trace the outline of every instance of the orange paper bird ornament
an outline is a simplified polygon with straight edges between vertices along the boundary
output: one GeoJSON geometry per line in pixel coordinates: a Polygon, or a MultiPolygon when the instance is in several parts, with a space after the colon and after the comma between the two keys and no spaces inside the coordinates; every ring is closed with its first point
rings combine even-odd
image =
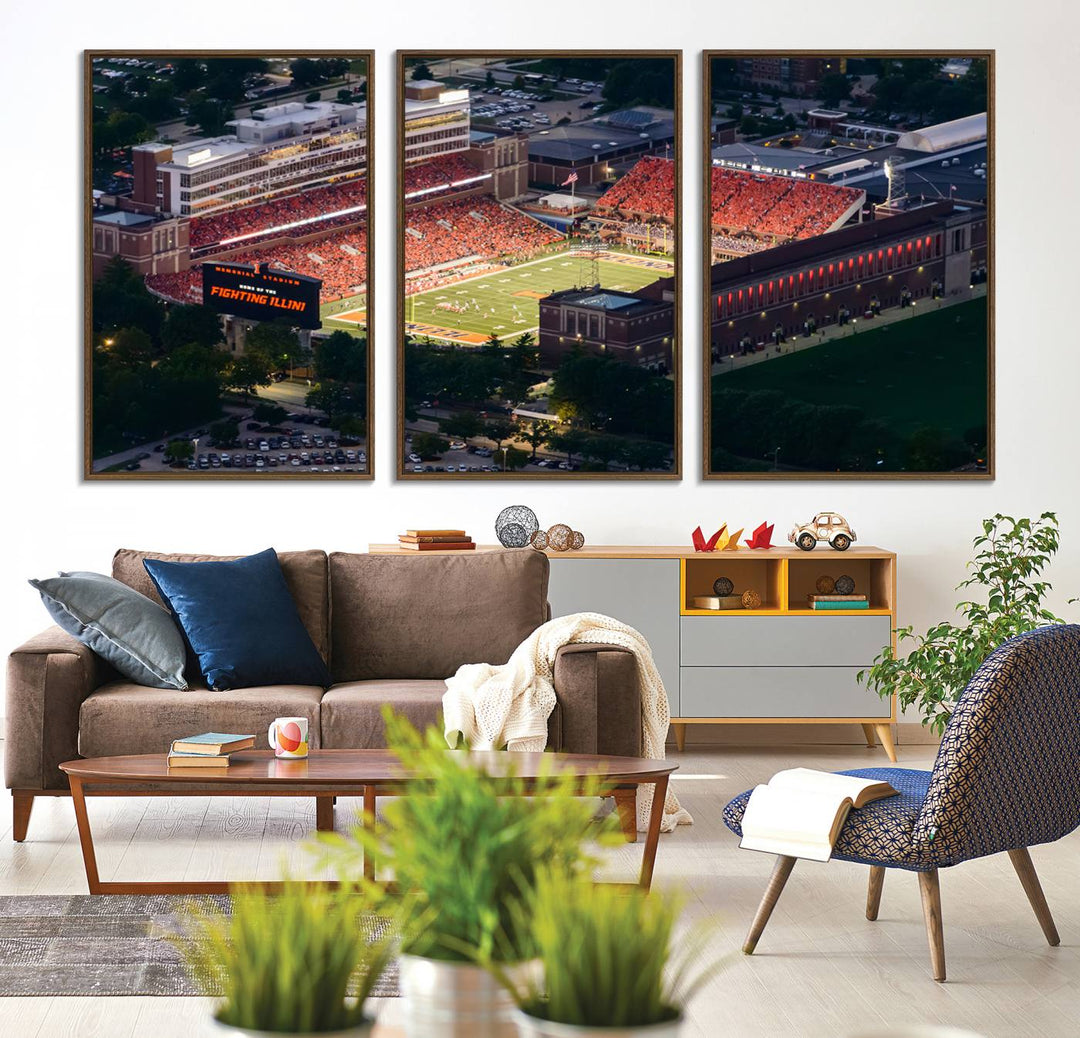
{"type": "Polygon", "coordinates": [[[771,540],[774,528],[774,524],[767,524],[763,522],[753,532],[752,537],[746,540],[746,544],[752,549],[767,549],[771,547],[771,540]]]}
{"type": "Polygon", "coordinates": [[[741,527],[739,530],[729,535],[726,542],[720,550],[733,551],[739,550],[739,539],[744,530],[741,527]]]}

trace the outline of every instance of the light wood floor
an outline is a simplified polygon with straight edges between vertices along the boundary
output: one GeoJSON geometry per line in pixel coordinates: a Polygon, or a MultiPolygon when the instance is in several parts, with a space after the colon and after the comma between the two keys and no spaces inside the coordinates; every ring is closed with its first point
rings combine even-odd
{"type": "MultiPolygon", "coordinates": [[[[676,755],[681,766],[673,785],[696,822],[660,839],[656,884],[684,890],[687,922],[706,919],[716,926],[716,948],[730,965],[692,1004],[685,1038],[741,1038],[745,1036],[868,1036],[891,1026],[919,1023],[951,1025],[996,1038],[1074,1036],[1080,1033],[1080,833],[1031,852],[1061,936],[1060,948],[1048,948],[1006,855],[979,860],[942,872],[941,884],[949,982],[939,986],[929,978],[929,960],[915,875],[889,871],[877,923],[863,918],[868,869],[847,863],[798,863],[754,957],[744,957],[737,951],[772,867],[770,856],[740,851],[719,817],[730,796],[794,764],[832,770],[885,764],[880,750],[817,746],[779,749],[699,749],[676,755]]],[[[302,841],[315,825],[313,803],[289,800],[116,798],[94,800],[90,805],[102,878],[273,878],[283,860],[307,871],[302,841]]],[[[207,1001],[194,998],[41,998],[0,998],[0,1034],[14,1038],[65,1036],[114,1038],[210,1035],[207,1001]]],[[[83,893],[86,888],[70,800],[45,798],[36,802],[27,843],[12,844],[10,797],[4,792],[0,809],[0,893],[83,893]]],[[[635,875],[641,844],[613,850],[606,871],[629,878],[635,875]]],[[[933,749],[916,746],[901,754],[901,766],[929,768],[933,749]]],[[[401,1003],[389,998],[379,1008],[381,1022],[394,1023],[401,1003]]],[[[351,805],[341,802],[338,822],[351,805]]]]}

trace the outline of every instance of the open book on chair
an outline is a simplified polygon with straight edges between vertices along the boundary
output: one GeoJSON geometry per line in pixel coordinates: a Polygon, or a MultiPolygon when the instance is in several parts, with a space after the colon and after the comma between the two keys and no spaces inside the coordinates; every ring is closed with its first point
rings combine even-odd
{"type": "Polygon", "coordinates": [[[767,785],[758,785],[749,799],[741,823],[743,835],[740,847],[760,851],[827,862],[850,809],[862,807],[875,800],[897,795],[897,791],[887,782],[802,768],[779,771],[767,785]]]}

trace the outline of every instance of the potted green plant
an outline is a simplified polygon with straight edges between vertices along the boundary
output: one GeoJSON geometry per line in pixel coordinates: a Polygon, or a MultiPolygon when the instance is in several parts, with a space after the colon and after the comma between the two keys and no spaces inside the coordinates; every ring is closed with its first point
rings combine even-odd
{"type": "Polygon", "coordinates": [[[672,955],[673,933],[680,910],[679,899],[634,888],[627,890],[611,885],[597,885],[559,871],[544,871],[529,911],[539,969],[524,985],[504,975],[502,981],[512,993],[518,1008],[514,1014],[520,1038],[583,1038],[602,1035],[611,1038],[676,1038],[682,1026],[685,1006],[696,991],[720,969],[720,961],[701,967],[707,937],[700,930],[681,940],[679,954],[672,955]]]}
{"type": "Polygon", "coordinates": [[[532,936],[523,907],[532,898],[538,870],[545,865],[573,874],[586,872],[595,861],[583,849],[587,838],[608,842],[620,841],[613,818],[595,821],[595,802],[576,794],[602,795],[599,780],[583,791],[578,780],[553,773],[529,787],[514,775],[510,753],[507,773],[494,778],[462,752],[449,751],[441,734],[434,727],[422,736],[406,720],[386,710],[387,745],[421,776],[406,796],[386,800],[381,824],[367,829],[357,826],[348,836],[326,833],[318,835],[323,859],[348,878],[361,876],[364,853],[371,856],[379,869],[393,869],[395,886],[387,896],[396,909],[401,933],[400,980],[406,1033],[417,1038],[502,1038],[515,1033],[510,1017],[513,1006],[508,993],[480,963],[494,962],[512,975],[533,957],[532,936]]]}
{"type": "Polygon", "coordinates": [[[1040,577],[1060,545],[1057,515],[1048,511],[1036,519],[1011,517],[998,514],[982,522],[982,533],[973,540],[974,558],[967,564],[971,574],[956,589],[979,589],[979,596],[957,604],[963,623],[941,622],[918,636],[911,626],[896,629],[899,653],[888,645],[868,670],[858,672],[858,679],[884,698],[895,694],[901,708],[915,707],[922,716],[922,723],[939,734],[944,731],[958,697],[988,655],[1009,638],[1043,625],[1066,622],[1043,605],[1051,586],[1040,577]],[[905,653],[903,645],[913,643],[905,653]]]}
{"type": "Polygon", "coordinates": [[[373,1023],[364,1013],[364,1003],[390,958],[392,943],[388,934],[371,941],[364,925],[371,903],[355,886],[335,888],[286,881],[278,894],[256,885],[237,887],[232,899],[231,913],[205,908],[194,908],[175,940],[192,978],[208,996],[221,992],[221,1002],[214,1019],[220,1032],[238,1035],[317,1035],[323,1038],[359,1038],[370,1033],[373,1023]]]}

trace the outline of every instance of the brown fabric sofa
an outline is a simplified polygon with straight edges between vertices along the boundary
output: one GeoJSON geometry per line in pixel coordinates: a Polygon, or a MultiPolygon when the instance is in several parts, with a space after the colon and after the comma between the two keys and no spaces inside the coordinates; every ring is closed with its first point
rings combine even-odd
{"type": "MultiPolygon", "coordinates": [[[[84,645],[54,626],[10,653],[7,670],[6,783],[14,795],[14,840],[24,840],[34,796],[67,794],[67,781],[58,764],[79,757],[165,752],[174,738],[207,730],[253,732],[264,749],[268,725],[276,716],[306,716],[312,748],[376,748],[385,745],[381,709],[387,702],[422,727],[437,722],[446,679],[464,662],[505,663],[518,644],[549,617],[547,594],[549,563],[545,555],[528,549],[475,554],[402,556],[299,551],[279,553],[282,569],[304,625],[330,668],[335,683],[328,689],[290,685],[212,692],[200,681],[197,661],[188,660],[189,690],[181,692],[139,686],[123,678],[84,645]]],[[[557,704],[549,723],[549,747],[569,752],[638,755],[641,747],[640,695],[634,659],[626,650],[604,645],[571,645],[560,650],[554,667],[557,704]]],[[[113,558],[113,577],[160,602],[142,563],[146,557],[198,562],[222,556],[167,554],[120,549],[113,558]]]]}

